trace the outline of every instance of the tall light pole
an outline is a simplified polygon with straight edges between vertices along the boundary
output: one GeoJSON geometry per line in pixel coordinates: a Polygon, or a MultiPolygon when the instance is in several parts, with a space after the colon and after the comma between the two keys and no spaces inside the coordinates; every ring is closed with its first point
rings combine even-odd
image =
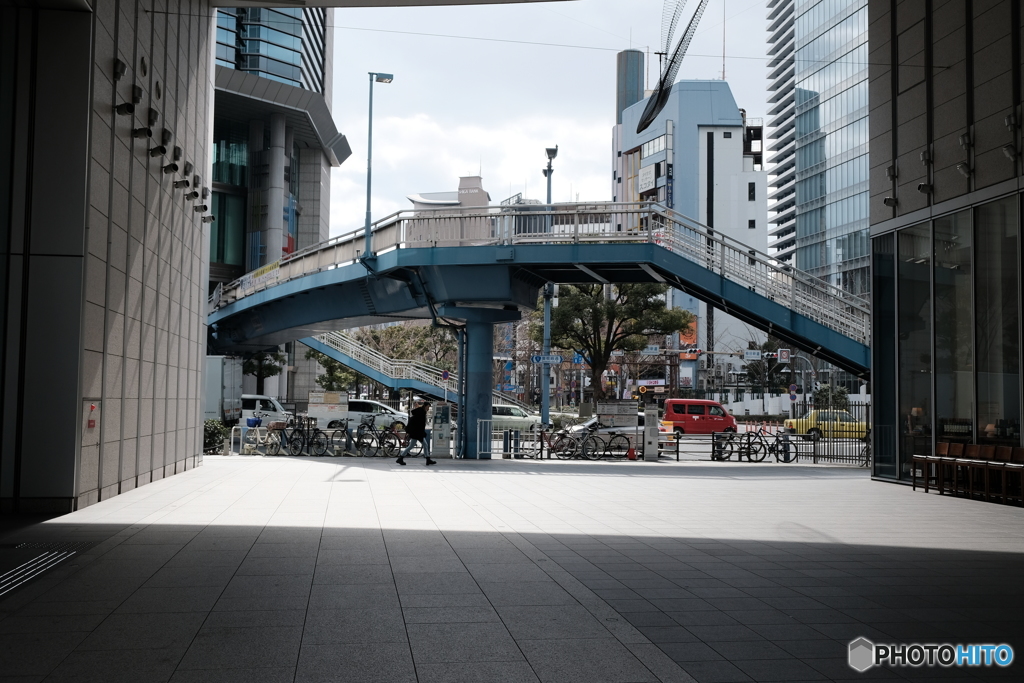
{"type": "Polygon", "coordinates": [[[364,228],[365,244],[363,256],[364,261],[373,258],[371,226],[371,182],[372,160],[372,133],[373,111],[373,88],[374,82],[391,83],[394,78],[393,74],[369,72],[369,97],[367,169],[366,192],[366,211],[364,228]]]}
{"type": "MultiPolygon", "coordinates": [[[[543,362],[542,367],[541,396],[541,423],[546,427],[551,424],[549,417],[550,387],[551,370],[549,362],[543,362]]],[[[543,352],[545,356],[550,354],[551,307],[553,294],[553,283],[547,282],[544,289],[544,307],[543,352]]],[[[557,156],[558,146],[552,148],[545,148],[548,160],[546,169],[541,169],[547,181],[547,201],[549,214],[546,221],[547,225],[547,231],[551,233],[552,218],[550,213],[552,200],[551,179],[553,173],[552,160],[557,156]]]]}

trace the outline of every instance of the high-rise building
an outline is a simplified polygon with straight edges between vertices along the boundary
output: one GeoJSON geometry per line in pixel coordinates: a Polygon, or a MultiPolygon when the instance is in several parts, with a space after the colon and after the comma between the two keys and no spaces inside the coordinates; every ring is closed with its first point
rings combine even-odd
{"type": "Polygon", "coordinates": [[[324,77],[330,73],[328,56],[332,49],[326,37],[330,27],[327,17],[333,10],[322,8],[249,8],[219,9],[217,13],[217,27],[216,64],[228,68],[253,73],[259,76],[323,94],[329,91],[329,81],[324,77]]]}
{"type": "MultiPolygon", "coordinates": [[[[935,466],[913,462],[915,457],[978,447],[979,458],[1001,461],[1021,446],[1024,397],[1022,343],[1022,201],[1024,197],[1021,114],[1024,65],[1021,55],[1022,16],[1020,0],[995,0],[987,2],[906,3],[893,0],[870,0],[871,64],[871,224],[873,253],[872,298],[873,469],[877,478],[908,481],[915,475],[936,476],[935,466]]],[[[1013,486],[1014,479],[1003,473],[1003,486],[1013,486]]]]}
{"type": "MultiPolygon", "coordinates": [[[[643,134],[635,132],[646,103],[643,99],[621,111],[621,122],[613,130],[613,202],[655,201],[708,226],[714,231],[763,252],[767,250],[767,176],[762,163],[762,128],[760,119],[748,119],[737,105],[726,81],[681,81],[673,85],[665,108],[643,134]]],[[[669,290],[668,305],[687,310],[697,316],[697,346],[705,351],[742,352],[750,342],[763,343],[765,335],[727,314],[719,312],[679,290],[669,290]]],[[[697,357],[687,353],[680,363],[679,375],[681,388],[713,390],[716,366],[701,372],[697,357]]],[[[736,370],[743,363],[735,360],[736,370]]]]}
{"type": "Polygon", "coordinates": [[[868,44],[867,0],[768,0],[769,61],[769,172],[773,175],[769,208],[774,214],[769,246],[779,259],[855,294],[867,295],[870,289],[868,210],[868,44]]]}
{"type": "MultiPolygon", "coordinates": [[[[329,238],[330,171],[351,153],[345,136],[339,133],[330,112],[333,47],[332,8],[259,8],[217,9],[213,162],[211,210],[217,220],[211,225],[210,289],[289,254],[329,238]]],[[[299,404],[305,401],[318,373],[316,364],[305,359],[306,346],[296,343],[284,345],[290,370],[265,382],[265,392],[299,404]]],[[[255,391],[255,378],[246,378],[248,389],[255,391]]]]}

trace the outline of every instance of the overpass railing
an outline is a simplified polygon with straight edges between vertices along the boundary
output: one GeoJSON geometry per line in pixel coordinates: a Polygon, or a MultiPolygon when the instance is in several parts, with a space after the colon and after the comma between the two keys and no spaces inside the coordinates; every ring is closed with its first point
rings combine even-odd
{"type": "MultiPolygon", "coordinates": [[[[332,332],[316,336],[317,340],[369,368],[387,377],[398,380],[403,379],[419,381],[435,387],[442,392],[446,390],[450,398],[454,401],[458,390],[458,375],[450,371],[448,379],[444,379],[442,370],[428,364],[411,360],[392,359],[364,344],[347,334],[340,332],[332,332]]],[[[501,392],[492,391],[492,402],[497,405],[515,405],[528,409],[527,405],[501,392]]]]}
{"type": "MultiPolygon", "coordinates": [[[[399,248],[533,244],[652,242],[865,345],[870,341],[870,310],[866,301],[820,279],[777,261],[772,257],[654,202],[613,203],[578,203],[400,211],[372,224],[374,249],[378,255],[399,248]]],[[[216,308],[268,287],[314,273],[357,262],[364,244],[362,229],[295,252],[274,263],[246,275],[219,290],[210,304],[216,308]]]]}

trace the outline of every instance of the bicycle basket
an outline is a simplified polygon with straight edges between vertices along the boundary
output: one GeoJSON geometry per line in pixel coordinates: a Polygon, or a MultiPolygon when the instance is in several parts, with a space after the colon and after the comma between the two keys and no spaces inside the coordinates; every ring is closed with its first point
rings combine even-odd
{"type": "Polygon", "coordinates": [[[246,418],[246,424],[248,428],[255,428],[261,426],[262,422],[262,418],[246,418]]]}
{"type": "Polygon", "coordinates": [[[268,429],[273,430],[284,430],[287,426],[287,422],[283,421],[274,421],[269,423],[268,429]]]}
{"type": "Polygon", "coordinates": [[[362,416],[361,420],[361,424],[366,425],[372,425],[374,422],[374,416],[369,414],[362,416]]]}

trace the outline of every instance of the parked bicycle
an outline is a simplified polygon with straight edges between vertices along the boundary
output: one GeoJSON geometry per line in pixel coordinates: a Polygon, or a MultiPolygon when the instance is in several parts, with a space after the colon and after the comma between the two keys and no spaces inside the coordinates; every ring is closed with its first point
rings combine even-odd
{"type": "Polygon", "coordinates": [[[262,422],[269,414],[255,410],[253,418],[246,418],[247,427],[242,438],[243,454],[252,454],[257,453],[259,448],[263,447],[266,453],[270,453],[272,443],[276,443],[278,451],[280,447],[279,438],[279,432],[269,426],[262,428],[262,422]]]}
{"type": "Polygon", "coordinates": [[[364,415],[356,432],[355,447],[358,453],[365,457],[381,456],[386,457],[396,457],[400,449],[398,436],[390,429],[383,430],[377,427],[373,415],[364,415]]]}
{"type": "Polygon", "coordinates": [[[745,458],[751,462],[761,462],[769,456],[774,457],[777,462],[788,463],[796,461],[798,454],[797,445],[790,440],[787,435],[782,433],[767,434],[761,429],[743,433],[726,433],[716,434],[712,448],[712,460],[731,460],[734,455],[740,461],[745,458]]]}
{"type": "Polygon", "coordinates": [[[278,455],[283,447],[292,456],[300,455],[308,448],[310,453],[317,456],[323,456],[331,444],[331,437],[315,426],[315,418],[297,417],[292,425],[279,422],[271,423],[271,430],[277,433],[277,444],[271,443],[268,447],[268,455],[278,455]]]}

